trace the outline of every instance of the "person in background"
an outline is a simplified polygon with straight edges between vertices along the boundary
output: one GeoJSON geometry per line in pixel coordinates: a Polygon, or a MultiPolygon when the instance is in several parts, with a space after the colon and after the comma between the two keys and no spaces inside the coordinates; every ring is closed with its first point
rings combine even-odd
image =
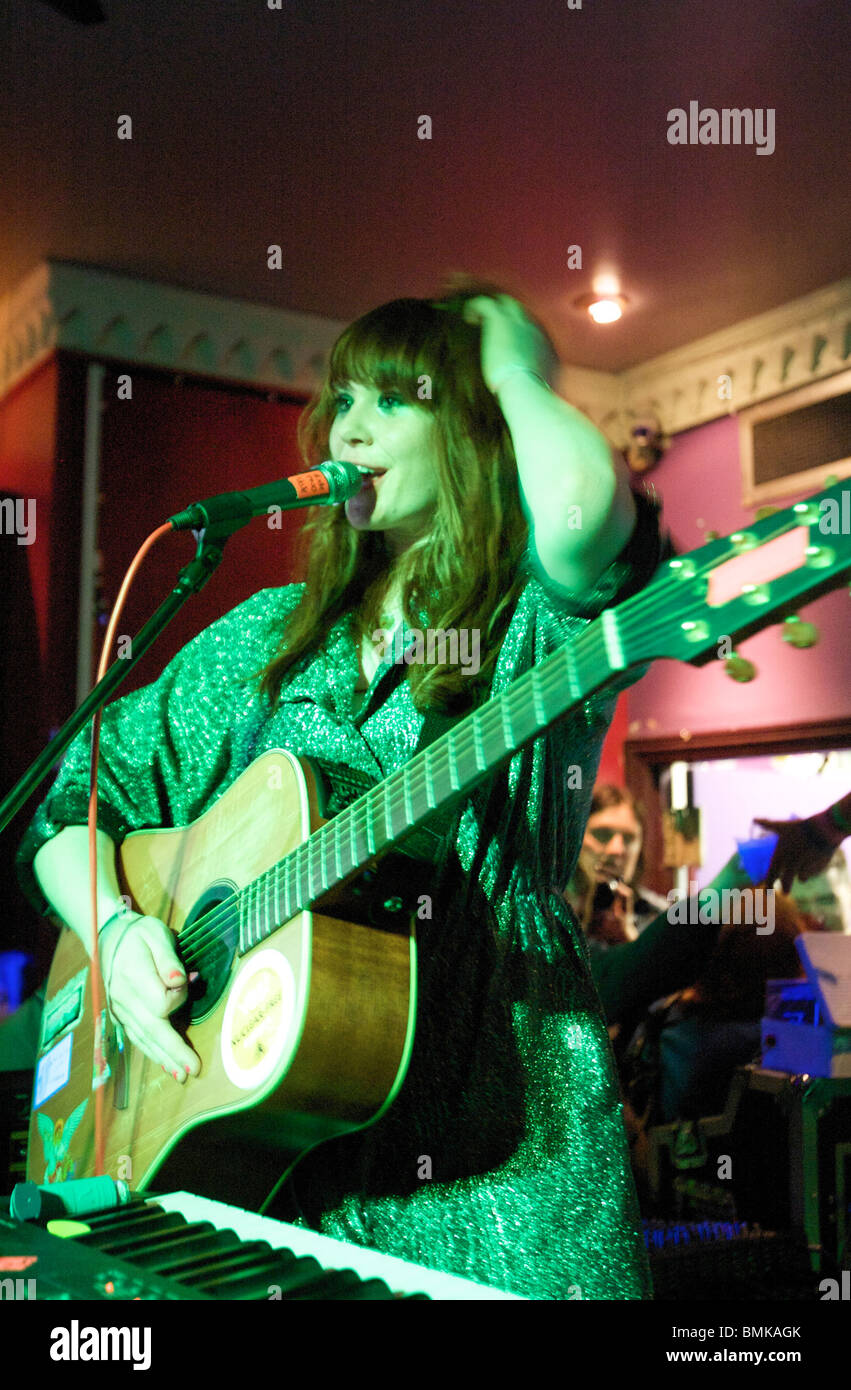
{"type": "Polygon", "coordinates": [[[794,878],[806,881],[826,869],[839,845],[851,835],[851,792],[819,813],[801,820],[779,821],[758,818],[754,823],[779,836],[766,880],[771,883],[780,878],[784,894],[789,892],[794,878]]]}
{"type": "Polygon", "coordinates": [[[565,893],[585,932],[592,953],[634,940],[667,904],[666,899],[640,885],[644,828],[642,810],[626,789],[607,783],[598,783],[593,790],[590,812],[576,869],[565,893]]]}

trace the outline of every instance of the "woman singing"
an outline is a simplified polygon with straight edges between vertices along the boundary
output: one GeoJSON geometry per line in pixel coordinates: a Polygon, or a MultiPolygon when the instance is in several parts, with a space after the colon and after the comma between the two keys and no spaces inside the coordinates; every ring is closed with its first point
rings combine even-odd
{"type": "MultiPolygon", "coordinates": [[[[200,1062],[168,1019],[186,1000],[187,984],[171,930],[151,917],[120,915],[114,844],[142,827],[186,825],[203,813],[255,757],[272,748],[329,759],[383,780],[413,757],[427,711],[455,715],[486,702],[576,634],[602,609],[644,586],[660,560],[656,509],[628,488],[627,473],[600,432],[545,383],[554,356],[545,336],[513,298],[470,289],[437,301],[400,299],[370,312],[343,332],[332,352],[327,380],[301,420],[305,460],[345,459],[367,470],[362,492],[342,507],[317,509],[311,522],[307,581],[258,593],[189,642],[153,685],[114,702],[104,713],[100,775],[101,957],[111,1010],[134,1045],[190,1087],[200,1062]],[[377,631],[465,630],[481,659],[474,664],[399,663],[374,640],[377,631]]],[[[614,695],[587,701],[525,746],[459,804],[428,877],[432,916],[418,924],[419,1000],[413,1053],[404,1086],[385,1116],[369,1128],[316,1149],[296,1170],[293,1188],[305,1221],[326,1234],[534,1299],[635,1299],[651,1295],[611,1053],[580,930],[559,890],[574,868],[614,695]]],[[[79,737],[21,847],[48,901],[83,941],[88,934],[86,830],[88,739],[79,737]]]]}

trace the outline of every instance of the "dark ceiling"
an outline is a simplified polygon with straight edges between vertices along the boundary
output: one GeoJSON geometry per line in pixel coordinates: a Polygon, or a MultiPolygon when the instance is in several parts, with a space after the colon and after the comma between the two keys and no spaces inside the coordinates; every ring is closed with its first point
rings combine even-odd
{"type": "Polygon", "coordinates": [[[38,0],[5,0],[0,24],[0,295],[10,289],[44,256],[74,260],[187,287],[345,319],[397,294],[431,294],[450,270],[464,269],[495,280],[525,297],[551,328],[566,361],[616,371],[851,274],[848,59],[851,50],[851,7],[846,0],[582,0],[581,10],[562,0],[284,0],[278,10],[262,0],[105,0],[106,23],[78,24],[38,0]],[[704,108],[774,109],[776,149],[761,156],[754,146],[669,145],[667,111],[695,100],[704,108]],[[616,269],[634,306],[618,325],[596,328],[569,306],[605,265],[616,269]],[[283,247],[283,270],[267,269],[266,247],[283,247]],[[133,141],[116,138],[118,117],[133,117],[133,141]],[[568,246],[582,247],[583,269],[568,269],[568,246]],[[432,140],[417,139],[420,115],[432,117],[432,140]]]}

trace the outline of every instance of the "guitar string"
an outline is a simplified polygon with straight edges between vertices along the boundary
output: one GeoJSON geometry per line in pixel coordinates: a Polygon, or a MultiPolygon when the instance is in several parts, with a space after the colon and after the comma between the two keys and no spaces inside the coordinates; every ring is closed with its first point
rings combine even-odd
{"type": "MultiPolygon", "coordinates": [[[[428,779],[426,754],[435,750],[429,747],[386,780],[400,783],[401,797],[396,791],[382,792],[380,783],[339,814],[349,820],[349,828],[341,832],[338,817],[316,831],[277,864],[272,866],[230,898],[199,918],[180,937],[181,950],[188,960],[188,951],[202,951],[219,933],[217,928],[232,920],[242,901],[248,916],[255,905],[249,900],[256,895],[258,909],[283,887],[287,892],[287,880],[310,883],[313,873],[338,847],[341,834],[358,842],[378,813],[385,821],[400,810],[405,814],[405,804],[426,788],[428,779]]],[[[564,679],[558,668],[574,653],[576,670],[600,646],[605,647],[605,636],[592,623],[548,658],[546,664],[553,663],[547,674],[535,667],[526,672],[502,695],[469,716],[470,729],[453,731],[446,735],[448,757],[450,748],[456,761],[473,751],[478,738],[488,738],[494,724],[503,725],[502,709],[507,707],[511,722],[511,704],[521,700],[524,709],[529,707],[529,687],[537,680],[538,693],[544,700],[556,686],[563,689],[564,679]]],[[[693,586],[712,572],[725,557],[721,556],[712,562],[688,571],[663,575],[650,596],[645,589],[622,604],[622,618],[618,624],[618,635],[626,639],[634,627],[656,608],[666,587],[679,588],[686,582],[693,586]]],[[[659,628],[670,629],[669,621],[654,622],[644,628],[644,637],[651,637],[659,628]]],[[[366,858],[383,850],[370,851],[366,844],[366,858]]],[[[635,665],[655,658],[636,658],[635,665]]],[[[522,744],[532,741],[538,734],[532,733],[522,744]]],[[[591,691],[576,701],[589,698],[591,691]]],[[[556,715],[548,724],[564,715],[556,715]]]]}

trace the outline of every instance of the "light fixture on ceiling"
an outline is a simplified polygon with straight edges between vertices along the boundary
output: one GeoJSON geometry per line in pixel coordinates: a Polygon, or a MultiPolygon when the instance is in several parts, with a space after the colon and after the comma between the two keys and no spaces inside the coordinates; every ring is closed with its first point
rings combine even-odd
{"type": "Polygon", "coordinates": [[[587,313],[598,324],[612,323],[620,319],[629,302],[627,298],[620,294],[594,292],[584,294],[573,300],[573,307],[587,313]]]}

